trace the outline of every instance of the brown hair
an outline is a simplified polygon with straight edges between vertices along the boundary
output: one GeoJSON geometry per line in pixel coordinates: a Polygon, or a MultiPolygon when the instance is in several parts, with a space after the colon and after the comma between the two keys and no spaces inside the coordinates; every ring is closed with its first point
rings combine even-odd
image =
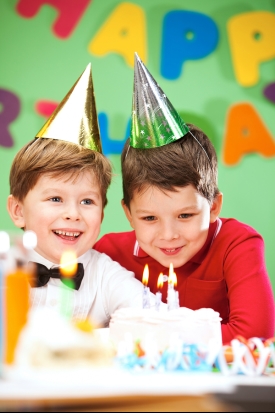
{"type": "Polygon", "coordinates": [[[210,140],[199,128],[192,124],[188,124],[190,130],[202,146],[202,148],[190,133],[173,143],[158,148],[144,149],[136,149],[129,146],[129,139],[126,143],[124,147],[121,160],[122,164],[123,190],[124,201],[127,207],[130,208],[130,203],[133,198],[135,190],[140,192],[150,186],[154,186],[163,190],[176,191],[176,187],[184,187],[191,184],[196,188],[199,193],[203,196],[211,203],[219,192],[217,185],[217,156],[214,148],[210,140]]]}
{"type": "Polygon", "coordinates": [[[24,146],[16,155],[10,171],[10,193],[20,201],[23,201],[27,194],[36,184],[40,176],[46,174],[56,178],[71,174],[69,179],[76,179],[84,171],[89,171],[97,178],[101,193],[103,206],[105,207],[107,203],[107,190],[111,182],[112,175],[111,164],[102,154],[72,143],[60,140],[39,138],[33,140],[24,146]]]}

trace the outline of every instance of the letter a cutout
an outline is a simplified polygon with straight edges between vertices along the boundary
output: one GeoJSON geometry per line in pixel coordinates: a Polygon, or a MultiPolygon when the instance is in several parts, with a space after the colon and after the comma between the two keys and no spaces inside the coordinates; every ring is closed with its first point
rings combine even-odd
{"type": "Polygon", "coordinates": [[[247,103],[243,103],[232,106],[230,110],[229,109],[224,148],[224,156],[223,158],[226,165],[233,165],[239,162],[243,155],[255,152],[267,157],[271,157],[275,156],[275,143],[271,135],[256,111],[253,106],[247,103]]]}
{"type": "Polygon", "coordinates": [[[117,53],[122,55],[129,66],[134,67],[134,53],[137,52],[142,60],[146,63],[147,57],[146,30],[145,13],[141,7],[130,3],[121,3],[113,12],[89,44],[88,51],[97,56],[103,56],[109,53],[117,53]]]}

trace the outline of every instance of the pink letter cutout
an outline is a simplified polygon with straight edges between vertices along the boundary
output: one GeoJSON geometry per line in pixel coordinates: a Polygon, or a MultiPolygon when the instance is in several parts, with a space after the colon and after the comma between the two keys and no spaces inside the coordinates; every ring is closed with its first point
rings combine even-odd
{"type": "Polygon", "coordinates": [[[86,9],[91,1],[92,0],[19,0],[16,7],[18,14],[26,18],[31,18],[35,16],[39,11],[42,6],[46,4],[50,5],[58,10],[59,15],[53,26],[53,31],[57,37],[64,38],[69,37],[81,18],[86,9]]]}

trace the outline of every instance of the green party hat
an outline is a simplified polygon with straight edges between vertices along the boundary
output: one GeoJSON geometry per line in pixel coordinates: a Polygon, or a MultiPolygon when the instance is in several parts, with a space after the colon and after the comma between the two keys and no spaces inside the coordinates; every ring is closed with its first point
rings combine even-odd
{"type": "Polygon", "coordinates": [[[189,132],[189,128],[183,121],[167,97],[143,63],[136,52],[135,55],[134,82],[132,117],[132,121],[130,137],[130,144],[133,148],[144,149],[155,148],[169,144],[181,138],[189,132]]]}
{"type": "Polygon", "coordinates": [[[98,123],[93,84],[91,68],[91,64],[88,64],[85,70],[61,102],[36,136],[36,138],[48,138],[62,140],[78,144],[86,148],[102,153],[102,148],[98,123]]]}

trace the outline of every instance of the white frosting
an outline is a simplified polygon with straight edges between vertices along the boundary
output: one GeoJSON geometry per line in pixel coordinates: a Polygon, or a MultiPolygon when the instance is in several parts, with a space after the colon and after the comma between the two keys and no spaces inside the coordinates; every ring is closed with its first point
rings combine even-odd
{"type": "Polygon", "coordinates": [[[106,346],[95,334],[84,332],[78,329],[70,322],[51,309],[45,307],[30,311],[27,324],[21,333],[16,350],[15,359],[15,365],[22,367],[53,367],[92,364],[98,364],[106,362],[111,357],[111,349],[106,346]]]}
{"type": "Polygon", "coordinates": [[[160,350],[164,350],[169,345],[171,340],[177,335],[183,342],[190,344],[204,344],[208,346],[213,344],[218,345],[222,345],[221,330],[221,326],[219,314],[210,308],[202,308],[196,311],[183,307],[172,311],[162,308],[160,312],[151,309],[147,310],[146,309],[124,308],[118,310],[112,315],[110,325],[110,336],[116,345],[124,339],[126,334],[131,334],[134,340],[145,340],[148,335],[155,340],[158,345],[160,350]]]}
{"type": "Polygon", "coordinates": [[[182,320],[191,320],[198,323],[203,322],[212,322],[221,321],[221,318],[219,317],[219,313],[210,308],[203,308],[196,310],[192,310],[186,307],[182,307],[177,310],[167,311],[167,308],[162,308],[160,312],[158,312],[152,309],[148,309],[143,310],[136,308],[122,308],[118,310],[113,314],[111,318],[111,322],[120,320],[134,322],[160,323],[168,321],[170,322],[182,320]]]}

